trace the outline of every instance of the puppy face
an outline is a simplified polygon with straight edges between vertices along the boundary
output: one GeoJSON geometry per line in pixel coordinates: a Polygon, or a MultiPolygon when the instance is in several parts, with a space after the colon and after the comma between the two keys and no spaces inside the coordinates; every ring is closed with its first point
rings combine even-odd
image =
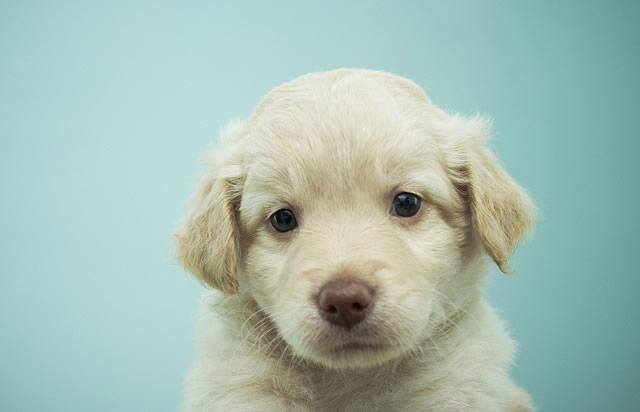
{"type": "Polygon", "coordinates": [[[442,327],[442,323],[480,293],[483,279],[480,267],[485,251],[506,271],[506,262],[521,235],[531,225],[531,205],[525,194],[504,172],[482,145],[487,125],[481,120],[450,116],[433,106],[418,86],[404,79],[383,73],[363,71],[339,71],[305,76],[272,91],[260,104],[246,125],[237,126],[200,185],[184,227],[177,233],[182,262],[204,281],[226,292],[250,294],[275,323],[281,335],[297,355],[332,368],[356,368],[377,365],[413,351],[442,327]]]}

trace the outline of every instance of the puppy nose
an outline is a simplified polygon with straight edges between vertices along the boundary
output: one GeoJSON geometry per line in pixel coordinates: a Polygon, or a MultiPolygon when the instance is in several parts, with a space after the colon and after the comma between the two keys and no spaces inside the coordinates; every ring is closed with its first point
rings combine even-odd
{"type": "Polygon", "coordinates": [[[321,290],[318,296],[318,304],[321,315],[328,321],[338,326],[349,329],[364,319],[371,310],[373,303],[373,290],[367,285],[358,281],[334,281],[326,284],[321,290]]]}

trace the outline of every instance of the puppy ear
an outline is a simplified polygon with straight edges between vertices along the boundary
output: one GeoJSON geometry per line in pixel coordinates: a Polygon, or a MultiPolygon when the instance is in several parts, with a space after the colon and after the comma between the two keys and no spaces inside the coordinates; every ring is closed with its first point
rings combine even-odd
{"type": "Polygon", "coordinates": [[[474,227],[483,242],[486,251],[495,262],[503,273],[509,274],[507,263],[518,243],[531,228],[534,222],[534,207],[531,200],[522,187],[517,184],[502,168],[493,154],[486,148],[480,147],[470,156],[468,168],[469,178],[469,193],[471,214],[474,227]]]}
{"type": "Polygon", "coordinates": [[[480,238],[488,255],[494,260],[502,272],[508,274],[508,261],[520,241],[534,224],[535,207],[524,189],[520,186],[507,174],[493,154],[485,145],[489,138],[490,121],[481,117],[466,119],[453,115],[448,123],[454,128],[453,137],[454,146],[449,148],[458,154],[449,157],[454,163],[454,182],[461,192],[468,200],[474,230],[480,238]]]}
{"type": "Polygon", "coordinates": [[[182,264],[201,281],[229,295],[238,294],[237,260],[238,250],[238,229],[236,212],[242,183],[241,152],[237,146],[238,135],[242,133],[244,128],[239,124],[230,124],[223,132],[223,144],[228,143],[232,147],[211,151],[203,160],[209,167],[201,179],[191,200],[189,209],[183,223],[175,233],[178,257],[182,264]]]}

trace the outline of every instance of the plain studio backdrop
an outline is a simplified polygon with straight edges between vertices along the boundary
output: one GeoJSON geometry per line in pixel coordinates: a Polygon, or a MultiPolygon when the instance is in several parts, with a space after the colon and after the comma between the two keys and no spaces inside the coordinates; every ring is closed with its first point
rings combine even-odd
{"type": "Polygon", "coordinates": [[[542,213],[533,239],[520,247],[513,260],[513,277],[492,270],[488,294],[521,345],[513,376],[530,391],[542,411],[635,411],[640,409],[639,253],[638,196],[640,35],[638,2],[510,2],[336,1],[314,2],[144,2],[140,1],[62,2],[5,1],[0,4],[0,276],[0,409],[4,411],[176,411],[181,399],[183,375],[195,354],[193,342],[196,311],[204,288],[184,272],[173,256],[172,234],[202,169],[198,159],[209,148],[218,145],[218,131],[231,118],[246,118],[262,96],[275,86],[308,72],[345,67],[380,69],[407,77],[422,85],[435,104],[451,112],[490,114],[495,120],[492,146],[508,171],[531,193],[542,213]]]}

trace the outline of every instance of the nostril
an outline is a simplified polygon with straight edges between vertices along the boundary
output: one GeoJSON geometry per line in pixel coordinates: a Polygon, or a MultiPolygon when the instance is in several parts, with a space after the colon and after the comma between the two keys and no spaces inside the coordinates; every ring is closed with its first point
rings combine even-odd
{"type": "Polygon", "coordinates": [[[357,302],[352,304],[352,310],[357,311],[355,312],[360,312],[366,309],[368,305],[368,304],[363,305],[363,304],[357,302]]]}
{"type": "Polygon", "coordinates": [[[337,312],[337,308],[334,306],[330,306],[326,309],[326,313],[327,312],[331,314],[335,314],[337,312]]]}

